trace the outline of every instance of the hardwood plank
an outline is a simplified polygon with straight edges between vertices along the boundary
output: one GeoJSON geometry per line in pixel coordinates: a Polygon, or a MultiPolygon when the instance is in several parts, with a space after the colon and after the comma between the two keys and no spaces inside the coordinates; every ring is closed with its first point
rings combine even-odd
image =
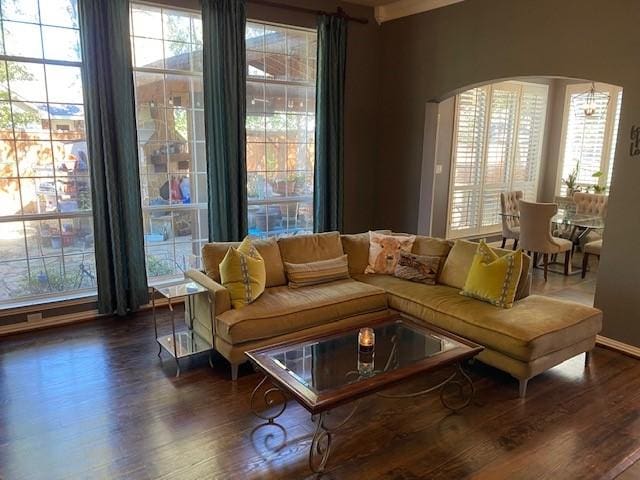
{"type": "MultiPolygon", "coordinates": [[[[255,430],[262,422],[250,413],[249,395],[261,377],[245,366],[237,383],[229,381],[229,366],[217,355],[211,370],[204,355],[185,362],[182,375],[176,379],[172,360],[158,361],[151,317],[148,312],[122,319],[110,319],[3,338],[0,344],[0,479],[46,479],[89,478],[93,479],[312,478],[306,462],[314,426],[308,413],[292,400],[278,421],[284,430],[274,426],[255,430]],[[272,451],[264,444],[276,445],[285,431],[288,442],[278,451],[272,451]]],[[[451,415],[441,406],[437,395],[404,400],[364,397],[357,414],[335,437],[327,478],[344,479],[375,478],[401,479],[516,478],[614,478],[636,461],[640,446],[640,362],[615,352],[597,348],[589,369],[584,369],[581,355],[532,380],[526,400],[517,398],[517,383],[508,375],[478,363],[470,369],[477,391],[475,402],[461,414],[451,415]]],[[[421,377],[392,391],[415,391],[437,381],[421,377]]],[[[162,311],[163,323],[169,316],[162,311]]]]}

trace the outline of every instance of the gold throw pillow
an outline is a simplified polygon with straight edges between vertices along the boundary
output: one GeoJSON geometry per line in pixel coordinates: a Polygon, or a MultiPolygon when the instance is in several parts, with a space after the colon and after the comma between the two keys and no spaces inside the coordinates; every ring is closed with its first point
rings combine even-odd
{"type": "Polygon", "coordinates": [[[229,290],[231,301],[233,308],[241,308],[253,302],[264,292],[266,281],[266,270],[264,260],[251,241],[249,237],[246,237],[237,248],[230,247],[227,252],[219,267],[221,280],[222,285],[229,290]]]}
{"type": "Polygon", "coordinates": [[[518,250],[507,254],[503,256],[499,256],[481,240],[478,247],[461,294],[481,300],[503,308],[512,308],[523,264],[522,251],[518,250]]]}

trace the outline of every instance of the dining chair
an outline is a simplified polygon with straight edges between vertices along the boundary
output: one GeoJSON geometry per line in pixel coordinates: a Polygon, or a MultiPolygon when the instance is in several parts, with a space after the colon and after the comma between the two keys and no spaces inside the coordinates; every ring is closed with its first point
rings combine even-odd
{"type": "Polygon", "coordinates": [[[576,213],[593,215],[602,217],[606,217],[608,204],[608,195],[600,194],[594,194],[579,192],[573,193],[573,199],[576,206],[576,213]]]}
{"type": "MultiPolygon", "coordinates": [[[[579,214],[590,215],[600,217],[604,219],[607,215],[608,201],[608,195],[600,194],[594,194],[579,192],[573,194],[573,199],[576,206],[576,213],[579,214]]],[[[600,233],[589,231],[586,235],[582,236],[582,241],[579,242],[584,250],[585,244],[594,241],[603,239],[600,233]]],[[[574,231],[571,236],[575,235],[574,231]]]]}
{"type": "Polygon", "coordinates": [[[519,212],[519,207],[518,203],[523,197],[523,191],[508,191],[500,193],[500,199],[502,226],[502,248],[504,248],[507,239],[514,239],[513,249],[514,251],[517,247],[520,235],[519,212]]]}
{"type": "Polygon", "coordinates": [[[600,240],[590,242],[584,245],[583,250],[583,256],[581,277],[584,279],[586,275],[587,270],[589,261],[589,256],[592,255],[597,256],[599,260],[600,256],[603,242],[601,238],[600,240]]]}
{"type": "Polygon", "coordinates": [[[548,271],[549,256],[559,254],[564,252],[564,274],[568,276],[571,259],[572,247],[572,241],[552,236],[551,227],[552,218],[557,212],[558,208],[556,204],[552,203],[538,203],[519,200],[520,218],[520,242],[521,248],[529,253],[533,252],[533,265],[536,266],[538,262],[538,255],[542,253],[544,266],[544,278],[546,283],[548,271]]]}

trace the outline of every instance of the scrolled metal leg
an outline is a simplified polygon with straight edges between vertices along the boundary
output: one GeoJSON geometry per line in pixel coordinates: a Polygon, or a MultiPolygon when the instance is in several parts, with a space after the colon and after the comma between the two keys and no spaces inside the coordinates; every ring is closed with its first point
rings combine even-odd
{"type": "Polygon", "coordinates": [[[454,380],[455,376],[449,377],[449,380],[442,384],[440,391],[440,399],[443,406],[454,412],[457,412],[467,407],[470,403],[474,395],[475,391],[472,380],[464,370],[461,364],[458,364],[456,374],[459,374],[462,378],[454,380]],[[456,404],[450,401],[452,388],[455,393],[453,397],[458,397],[462,400],[461,403],[456,404]],[[465,391],[465,387],[468,387],[469,392],[468,395],[465,391]]]}
{"type": "Polygon", "coordinates": [[[316,428],[312,440],[309,453],[309,467],[315,473],[320,473],[324,471],[330,454],[332,438],[334,433],[345,426],[350,419],[354,416],[360,404],[360,399],[353,404],[350,412],[341,420],[337,424],[332,426],[328,425],[327,419],[333,411],[327,411],[323,412],[318,415],[312,415],[312,421],[316,423],[316,428]]]}
{"type": "Polygon", "coordinates": [[[281,415],[285,411],[287,404],[287,399],[283,392],[276,387],[272,387],[263,392],[263,400],[267,409],[276,404],[276,399],[272,398],[274,394],[279,395],[282,402],[281,408],[273,415],[269,415],[265,414],[255,406],[255,399],[262,386],[265,384],[268,378],[265,376],[255,388],[251,395],[250,403],[252,411],[257,417],[267,421],[269,423],[273,423],[275,419],[281,415]]]}
{"type": "Polygon", "coordinates": [[[331,432],[325,428],[324,422],[328,412],[322,412],[316,419],[316,428],[312,440],[309,453],[309,468],[315,473],[320,473],[324,471],[330,454],[332,437],[331,432]]]}
{"type": "Polygon", "coordinates": [[[176,374],[175,376],[176,378],[180,376],[181,370],[180,371],[180,366],[178,358],[175,358],[176,366],[176,374]]]}
{"type": "Polygon", "coordinates": [[[162,345],[158,342],[158,343],[159,350],[157,355],[161,360],[162,346],[162,345]]]}

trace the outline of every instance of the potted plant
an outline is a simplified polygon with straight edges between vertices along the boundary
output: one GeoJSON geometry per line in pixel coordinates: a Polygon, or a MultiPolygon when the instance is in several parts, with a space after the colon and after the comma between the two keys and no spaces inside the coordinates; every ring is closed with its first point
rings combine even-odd
{"type": "Polygon", "coordinates": [[[604,194],[606,190],[607,186],[600,185],[599,179],[603,176],[603,172],[602,171],[598,171],[594,173],[593,172],[592,177],[596,179],[596,183],[592,185],[595,194],[604,194]]]}
{"type": "Polygon", "coordinates": [[[562,179],[562,183],[567,187],[567,193],[568,197],[572,197],[574,193],[579,192],[580,188],[578,185],[577,180],[579,172],[579,168],[580,164],[578,160],[575,169],[570,173],[566,179],[562,179]]]}

